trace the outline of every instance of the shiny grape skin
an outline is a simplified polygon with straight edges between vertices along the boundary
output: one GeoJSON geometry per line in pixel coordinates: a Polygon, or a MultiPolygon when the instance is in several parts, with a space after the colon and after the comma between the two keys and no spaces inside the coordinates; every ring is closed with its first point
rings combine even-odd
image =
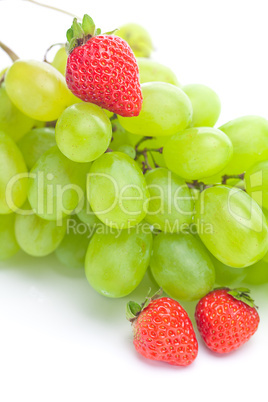
{"type": "Polygon", "coordinates": [[[224,133],[217,129],[208,127],[201,127],[199,128],[191,128],[183,131],[171,137],[169,141],[164,145],[163,152],[165,162],[168,168],[179,176],[191,181],[211,176],[221,171],[224,167],[228,165],[233,153],[233,147],[231,141],[224,133]]]}
{"type": "Polygon", "coordinates": [[[124,117],[118,116],[119,123],[128,131],[134,134],[150,136],[156,137],[161,136],[168,136],[173,135],[182,130],[188,127],[192,120],[192,106],[190,101],[186,94],[179,88],[171,84],[160,82],[143,83],[141,86],[143,97],[143,104],[139,116],[133,117],[124,117]]]}
{"type": "Polygon", "coordinates": [[[190,234],[179,234],[161,233],[154,237],[152,256],[150,263],[151,271],[157,283],[170,297],[181,300],[196,300],[201,298],[212,289],[215,279],[215,273],[213,264],[205,247],[199,239],[190,234]]]}
{"type": "Polygon", "coordinates": [[[115,298],[124,297],[133,291],[139,284],[142,280],[148,267],[151,253],[152,243],[152,235],[148,226],[145,232],[142,224],[137,227],[131,228],[130,230],[114,231],[109,230],[104,233],[95,233],[91,240],[87,251],[85,263],[85,272],[89,283],[96,291],[105,296],[115,298]]]}
{"type": "Polygon", "coordinates": [[[268,249],[268,229],[265,217],[257,203],[253,200],[244,191],[234,187],[222,186],[216,186],[205,189],[201,194],[201,196],[196,203],[196,213],[195,218],[199,235],[204,244],[215,257],[225,264],[237,268],[241,268],[252,265],[264,257],[268,249]]]}
{"type": "Polygon", "coordinates": [[[93,211],[100,220],[107,225],[118,229],[122,229],[137,225],[138,223],[142,221],[146,214],[145,203],[149,196],[144,177],[139,167],[135,161],[126,154],[119,152],[106,153],[92,163],[88,179],[87,194],[89,202],[93,211]]]}

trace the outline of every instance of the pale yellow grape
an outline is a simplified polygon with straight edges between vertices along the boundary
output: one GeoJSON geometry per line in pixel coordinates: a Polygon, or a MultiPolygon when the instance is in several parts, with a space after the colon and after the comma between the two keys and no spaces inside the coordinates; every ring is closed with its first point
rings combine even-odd
{"type": "Polygon", "coordinates": [[[63,155],[56,145],[42,155],[35,164],[30,173],[28,196],[29,201],[36,214],[44,219],[51,220],[58,220],[71,213],[78,205],[83,198],[86,187],[86,176],[90,168],[90,164],[86,163],[77,163],[70,160],[63,155]]]}
{"type": "Polygon", "coordinates": [[[268,229],[266,219],[257,203],[247,194],[244,191],[234,187],[222,186],[217,186],[208,188],[202,192],[200,197],[195,204],[196,212],[195,217],[199,236],[211,253],[219,260],[226,265],[237,268],[242,268],[253,264],[262,259],[268,250],[268,229]]]}
{"type": "Polygon", "coordinates": [[[79,162],[84,163],[93,161],[103,154],[107,149],[112,137],[112,126],[108,117],[105,113],[99,106],[89,103],[82,102],[69,107],[62,113],[57,122],[56,127],[56,141],[60,150],[66,157],[75,162],[79,162]]]}
{"type": "Polygon", "coordinates": [[[68,58],[66,50],[64,46],[60,48],[55,55],[53,60],[51,64],[52,64],[53,68],[54,66],[64,77],[65,75],[66,66],[67,62],[67,58],[68,58]]]}
{"type": "Polygon", "coordinates": [[[118,152],[106,153],[92,163],[88,180],[88,198],[93,211],[100,220],[107,225],[119,229],[126,228],[137,225],[145,216],[146,212],[145,207],[145,203],[149,195],[144,177],[140,169],[134,160],[124,153],[118,152]]]}
{"type": "Polygon", "coordinates": [[[6,74],[5,81],[7,94],[18,109],[31,118],[43,121],[52,121],[57,119],[66,107],[73,103],[71,92],[68,89],[63,76],[54,67],[47,63],[31,60],[18,60],[9,68],[6,74]]]}
{"type": "Polygon", "coordinates": [[[214,266],[206,249],[199,239],[190,234],[183,233],[177,234],[165,233],[161,233],[154,237],[153,250],[150,265],[153,276],[158,284],[170,297],[181,300],[198,300],[210,291],[214,285],[215,277],[214,266]]]}
{"type": "Polygon", "coordinates": [[[192,84],[182,87],[183,91],[187,94],[192,104],[193,108],[193,115],[191,127],[213,127],[216,123],[219,117],[221,109],[221,105],[220,100],[217,94],[210,87],[200,84],[192,84]]]}
{"type": "Polygon", "coordinates": [[[14,141],[17,141],[25,135],[35,124],[35,120],[28,116],[22,113],[11,101],[7,94],[4,83],[2,83],[0,87],[0,130],[3,131],[14,139],[14,141]]]}
{"type": "Polygon", "coordinates": [[[119,123],[128,131],[134,134],[141,135],[151,136],[155,137],[160,136],[171,136],[188,127],[192,119],[192,106],[190,101],[186,94],[179,88],[171,84],[160,82],[154,82],[150,83],[146,83],[141,85],[143,97],[143,102],[142,109],[138,117],[126,117],[118,116],[119,123]]]}
{"type": "Polygon", "coordinates": [[[172,171],[178,175],[188,180],[194,180],[211,176],[221,171],[229,162],[233,153],[233,146],[228,136],[218,129],[207,127],[202,127],[198,128],[191,128],[174,135],[164,146],[163,153],[166,165],[172,171]]]}
{"type": "Polygon", "coordinates": [[[141,224],[137,227],[129,229],[131,230],[116,231],[99,234],[95,233],[91,240],[87,251],[85,263],[85,271],[88,282],[96,291],[105,296],[115,298],[123,297],[129,294],[137,287],[142,280],[149,264],[152,246],[152,235],[148,226],[145,229],[141,224]]]}
{"type": "Polygon", "coordinates": [[[179,82],[174,72],[168,67],[158,62],[148,58],[143,58],[139,57],[141,58],[137,58],[138,68],[139,66],[139,71],[140,83],[152,82],[156,81],[169,83],[174,85],[180,87],[179,82]]]}
{"type": "Polygon", "coordinates": [[[120,146],[128,144],[128,145],[132,145],[134,148],[136,144],[140,137],[127,132],[120,124],[118,120],[119,119],[115,119],[111,121],[112,127],[112,139],[109,148],[113,150],[113,151],[117,151],[120,146]],[[129,137],[130,134],[131,140],[129,137]]]}
{"type": "Polygon", "coordinates": [[[28,174],[26,165],[22,155],[19,149],[13,140],[6,134],[0,131],[0,214],[8,214],[20,207],[25,201],[27,197],[27,188],[28,180],[27,178],[28,174]]]}
{"type": "Polygon", "coordinates": [[[87,197],[84,197],[83,201],[81,201],[81,203],[82,207],[78,208],[78,211],[76,211],[77,215],[81,222],[85,223],[88,227],[92,228],[97,226],[99,225],[103,225],[103,224],[97,217],[92,210],[92,209],[87,199],[87,197]]]}
{"type": "Polygon", "coordinates": [[[227,123],[220,127],[219,129],[228,135],[233,145],[234,153],[233,151],[233,156],[228,165],[221,174],[240,174],[244,172],[255,163],[261,161],[268,159],[268,120],[258,116],[246,116],[238,118],[227,123]]]}
{"type": "Polygon", "coordinates": [[[184,180],[173,173],[164,168],[157,168],[146,173],[145,177],[150,195],[150,200],[148,204],[148,212],[145,218],[145,220],[158,229],[165,232],[178,232],[182,229],[185,230],[192,221],[194,206],[193,200],[189,189],[184,180]]]}
{"type": "Polygon", "coordinates": [[[23,138],[19,140],[17,144],[22,153],[27,166],[30,170],[34,166],[38,159],[48,150],[52,147],[56,145],[55,134],[55,129],[51,127],[43,127],[39,128],[36,128],[29,131],[23,138]]]}
{"type": "Polygon", "coordinates": [[[55,251],[64,237],[66,230],[66,220],[62,220],[61,222],[44,220],[35,214],[23,215],[25,214],[17,214],[15,222],[15,232],[17,241],[22,250],[28,254],[37,257],[43,257],[55,251]]]}
{"type": "Polygon", "coordinates": [[[149,57],[153,49],[152,39],[151,39],[150,35],[146,29],[142,26],[136,23],[128,23],[121,26],[115,33],[115,35],[120,37],[127,41],[134,53],[136,57],[149,57]]]}

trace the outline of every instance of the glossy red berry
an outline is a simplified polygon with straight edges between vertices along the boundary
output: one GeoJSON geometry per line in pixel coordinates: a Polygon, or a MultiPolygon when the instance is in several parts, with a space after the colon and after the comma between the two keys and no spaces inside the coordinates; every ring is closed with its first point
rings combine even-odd
{"type": "Polygon", "coordinates": [[[186,366],[192,363],[196,358],[198,351],[198,345],[192,324],[186,312],[178,302],[167,297],[163,297],[150,302],[148,306],[141,311],[133,322],[134,341],[134,345],[137,351],[142,355],[147,358],[166,362],[172,365],[182,366],[186,366]]]}
{"type": "Polygon", "coordinates": [[[84,101],[93,103],[114,113],[127,117],[136,116],[140,113],[142,105],[142,95],[139,80],[139,75],[138,66],[134,55],[129,45],[122,39],[113,35],[98,35],[91,38],[83,45],[74,48],[68,57],[66,71],[66,81],[69,88],[74,95],[84,101]]]}
{"type": "Polygon", "coordinates": [[[199,301],[196,307],[195,317],[198,329],[202,337],[208,348],[217,353],[228,353],[238,348],[250,339],[252,335],[256,332],[260,320],[258,312],[254,306],[253,301],[247,294],[248,290],[242,291],[239,289],[232,291],[226,289],[217,289],[209,293],[199,301]]]}

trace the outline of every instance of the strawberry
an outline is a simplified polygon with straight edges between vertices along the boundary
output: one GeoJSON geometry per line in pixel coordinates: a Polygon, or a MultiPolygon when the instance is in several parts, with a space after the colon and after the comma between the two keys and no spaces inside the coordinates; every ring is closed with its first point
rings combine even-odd
{"type": "Polygon", "coordinates": [[[100,29],[95,30],[95,25],[92,19],[87,15],[85,15],[81,25],[75,18],[72,26],[67,32],[67,38],[68,42],[67,46],[69,54],[67,61],[66,72],[66,81],[69,88],[74,95],[86,102],[90,102],[119,115],[127,117],[135,116],[139,115],[142,105],[142,95],[139,80],[139,72],[137,63],[134,54],[127,42],[119,37],[112,35],[111,33],[100,35],[100,29]]]}
{"type": "Polygon", "coordinates": [[[198,345],[192,324],[186,312],[178,302],[168,297],[163,297],[158,299],[154,300],[148,298],[145,304],[141,306],[134,302],[129,302],[127,306],[127,317],[132,323],[134,335],[134,345],[136,349],[140,354],[149,359],[163,361],[173,365],[182,366],[186,366],[192,363],[196,358],[198,351],[198,345]]]}
{"type": "Polygon", "coordinates": [[[248,294],[249,290],[244,288],[240,288],[232,290],[225,288],[220,288],[212,291],[202,298],[196,306],[195,317],[198,329],[202,337],[208,348],[217,353],[228,353],[238,348],[250,339],[250,338],[257,330],[260,319],[253,301],[248,294]]]}

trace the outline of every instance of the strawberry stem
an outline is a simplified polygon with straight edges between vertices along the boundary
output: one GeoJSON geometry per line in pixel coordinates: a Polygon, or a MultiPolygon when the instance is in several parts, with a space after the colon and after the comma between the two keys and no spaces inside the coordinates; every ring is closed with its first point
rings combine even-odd
{"type": "Polygon", "coordinates": [[[74,18],[71,28],[68,29],[66,34],[67,40],[67,50],[69,54],[77,47],[82,45],[86,43],[89,39],[100,34],[101,32],[100,28],[96,28],[95,24],[93,20],[89,15],[85,14],[83,17],[82,22],[78,22],[78,18],[74,18]]]}
{"type": "Polygon", "coordinates": [[[246,288],[236,288],[234,289],[228,290],[228,294],[235,298],[237,300],[239,300],[243,302],[253,308],[259,308],[255,305],[254,301],[249,294],[250,293],[250,289],[246,288]]]}
{"type": "Polygon", "coordinates": [[[163,292],[162,288],[159,289],[156,293],[151,296],[149,296],[151,292],[151,288],[150,288],[144,302],[140,305],[137,303],[133,301],[128,302],[126,308],[126,319],[133,323],[141,312],[154,300],[158,298],[163,292]]]}

